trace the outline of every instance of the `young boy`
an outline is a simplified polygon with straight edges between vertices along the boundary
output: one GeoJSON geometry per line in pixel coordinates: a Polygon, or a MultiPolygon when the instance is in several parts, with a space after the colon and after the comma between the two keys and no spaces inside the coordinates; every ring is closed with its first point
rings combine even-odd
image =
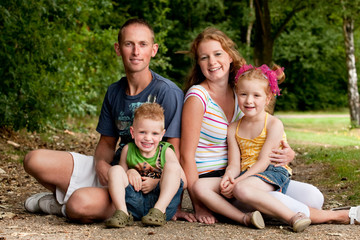
{"type": "Polygon", "coordinates": [[[130,132],[134,142],[129,143],[122,149],[119,165],[111,167],[108,173],[110,195],[116,210],[113,216],[104,222],[107,227],[123,227],[133,224],[133,220],[141,220],[144,225],[161,226],[171,219],[176,212],[180,199],[183,188],[183,183],[181,179],[181,168],[174,151],[174,147],[170,143],[161,141],[165,133],[164,124],[164,110],[158,103],[144,103],[135,110],[133,123],[130,128],[130,132]]]}

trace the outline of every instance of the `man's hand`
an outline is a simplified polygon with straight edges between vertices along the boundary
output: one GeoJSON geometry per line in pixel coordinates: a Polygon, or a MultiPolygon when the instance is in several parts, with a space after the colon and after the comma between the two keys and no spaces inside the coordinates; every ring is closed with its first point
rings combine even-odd
{"type": "Polygon", "coordinates": [[[288,164],[293,160],[295,156],[295,152],[294,152],[286,141],[282,140],[281,143],[282,149],[272,149],[272,153],[269,156],[271,162],[276,166],[283,166],[288,164]]]}
{"type": "Polygon", "coordinates": [[[176,213],[175,214],[172,218],[173,221],[179,220],[183,219],[188,221],[189,222],[197,222],[196,218],[195,218],[194,214],[183,211],[182,210],[178,208],[176,213]]]}
{"type": "Polygon", "coordinates": [[[108,184],[108,172],[111,166],[110,164],[103,160],[101,160],[96,163],[96,167],[95,169],[100,182],[103,186],[107,186],[108,184]]]}
{"type": "Polygon", "coordinates": [[[152,191],[157,185],[160,180],[161,179],[155,179],[147,177],[141,177],[142,183],[141,191],[145,194],[146,194],[152,191]]]}

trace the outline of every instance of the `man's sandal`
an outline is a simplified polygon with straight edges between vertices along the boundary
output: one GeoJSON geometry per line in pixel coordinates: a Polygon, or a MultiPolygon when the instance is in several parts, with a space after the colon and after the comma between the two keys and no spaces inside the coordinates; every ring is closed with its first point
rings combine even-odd
{"type": "Polygon", "coordinates": [[[300,212],[297,213],[297,214],[293,216],[290,220],[290,224],[292,227],[294,232],[301,232],[305,230],[311,223],[311,219],[307,217],[304,213],[300,212]]]}
{"type": "Polygon", "coordinates": [[[244,224],[247,226],[253,226],[258,229],[262,229],[265,228],[265,224],[262,216],[260,212],[258,211],[253,211],[255,212],[246,213],[243,219],[244,224]]]}
{"type": "Polygon", "coordinates": [[[350,224],[353,224],[360,225],[360,206],[356,206],[358,207],[351,207],[349,211],[350,224]]]}
{"type": "Polygon", "coordinates": [[[166,222],[166,213],[161,212],[159,209],[155,208],[151,208],[148,213],[147,215],[143,216],[141,220],[144,225],[149,226],[161,226],[165,224],[166,222]]]}
{"type": "Polygon", "coordinates": [[[126,226],[129,226],[134,224],[133,216],[132,216],[130,212],[128,216],[124,211],[120,210],[116,210],[116,211],[112,217],[105,221],[105,225],[106,227],[115,228],[122,228],[126,226]]]}

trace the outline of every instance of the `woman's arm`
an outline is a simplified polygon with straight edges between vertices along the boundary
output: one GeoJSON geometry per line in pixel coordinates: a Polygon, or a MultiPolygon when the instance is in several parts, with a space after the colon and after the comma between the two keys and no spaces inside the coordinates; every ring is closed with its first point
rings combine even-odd
{"type": "Polygon", "coordinates": [[[204,113],[204,108],[202,104],[198,98],[194,97],[189,97],[185,102],[183,107],[182,118],[182,129],[181,133],[180,154],[180,162],[186,176],[189,194],[192,201],[195,212],[201,208],[199,202],[193,192],[193,188],[194,184],[198,179],[198,173],[196,164],[195,159],[195,153],[199,142],[200,134],[201,127],[204,113]]]}

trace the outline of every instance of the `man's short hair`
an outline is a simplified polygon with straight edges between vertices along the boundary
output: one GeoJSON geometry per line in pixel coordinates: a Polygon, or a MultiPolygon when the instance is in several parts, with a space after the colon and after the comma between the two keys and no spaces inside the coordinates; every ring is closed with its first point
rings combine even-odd
{"type": "Polygon", "coordinates": [[[128,26],[135,24],[143,25],[143,26],[147,27],[150,31],[152,35],[153,44],[155,41],[155,36],[154,31],[150,24],[143,19],[134,18],[126,21],[121,27],[118,34],[118,42],[120,45],[122,38],[122,30],[128,26]]]}

